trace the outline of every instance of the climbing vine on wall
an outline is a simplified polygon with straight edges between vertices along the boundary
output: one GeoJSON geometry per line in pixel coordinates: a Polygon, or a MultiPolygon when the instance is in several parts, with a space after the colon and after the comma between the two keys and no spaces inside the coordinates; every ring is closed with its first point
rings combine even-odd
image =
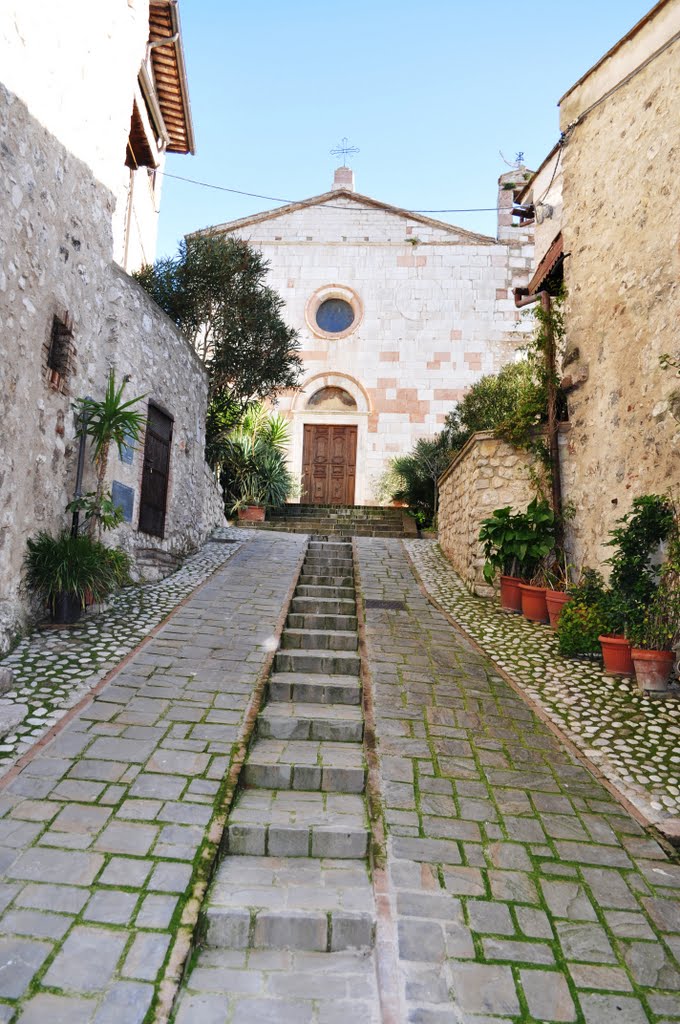
{"type": "Polygon", "coordinates": [[[496,433],[515,447],[528,451],[535,455],[547,472],[550,468],[549,448],[541,429],[546,424],[548,416],[548,395],[549,377],[551,373],[558,396],[558,418],[563,418],[566,408],[565,399],[559,389],[559,380],[555,368],[549,369],[547,354],[549,331],[553,334],[555,350],[560,351],[564,337],[563,292],[552,300],[550,311],[546,311],[539,305],[532,307],[531,314],[535,321],[535,329],[522,350],[530,370],[526,385],[519,396],[516,406],[497,428],[496,433]]]}

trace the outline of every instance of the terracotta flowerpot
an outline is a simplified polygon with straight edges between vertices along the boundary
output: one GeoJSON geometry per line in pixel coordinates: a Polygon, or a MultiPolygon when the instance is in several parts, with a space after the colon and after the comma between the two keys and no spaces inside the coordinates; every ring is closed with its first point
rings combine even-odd
{"type": "Polygon", "coordinates": [[[520,587],[521,580],[515,577],[500,575],[500,594],[501,608],[506,611],[510,611],[520,613],[522,610],[520,587]]]}
{"type": "Polygon", "coordinates": [[[565,604],[572,600],[572,595],[565,592],[546,589],[546,603],[551,627],[554,631],[557,627],[562,610],[565,604]]]}
{"type": "Polygon", "coordinates": [[[631,655],[631,646],[628,640],[623,636],[605,636],[598,636],[601,646],[604,664],[604,673],[610,675],[632,677],[636,674],[631,655]]]}
{"type": "Polygon", "coordinates": [[[639,649],[632,649],[632,658],[638,685],[642,692],[649,691],[663,692],[667,689],[673,670],[676,655],[674,651],[659,651],[639,649]]]}
{"type": "Polygon", "coordinates": [[[547,623],[549,618],[546,601],[546,588],[539,587],[528,584],[521,583],[520,586],[522,613],[528,620],[541,623],[547,623]]]}
{"type": "Polygon", "coordinates": [[[265,508],[262,506],[250,505],[238,509],[238,519],[242,521],[260,522],[265,520],[265,508]]]}

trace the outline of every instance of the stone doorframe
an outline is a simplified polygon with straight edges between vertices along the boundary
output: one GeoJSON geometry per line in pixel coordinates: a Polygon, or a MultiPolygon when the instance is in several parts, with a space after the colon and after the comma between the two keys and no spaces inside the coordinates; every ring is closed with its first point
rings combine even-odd
{"type": "MultiPolygon", "coordinates": [[[[314,375],[306,379],[294,396],[289,415],[292,422],[292,434],[288,462],[290,470],[298,484],[302,479],[303,437],[305,424],[334,425],[357,425],[357,441],[355,491],[355,505],[374,503],[367,477],[365,456],[368,440],[368,418],[373,408],[368,393],[356,379],[343,373],[329,372],[314,375]],[[357,411],[319,412],[307,408],[307,402],[322,387],[339,387],[348,392],[356,403],[357,411]]],[[[292,501],[299,501],[299,497],[294,497],[292,501]]]]}

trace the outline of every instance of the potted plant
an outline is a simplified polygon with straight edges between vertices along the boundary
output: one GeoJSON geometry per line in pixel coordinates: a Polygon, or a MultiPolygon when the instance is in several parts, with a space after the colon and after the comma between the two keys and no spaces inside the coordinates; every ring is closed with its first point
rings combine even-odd
{"type": "MultiPolygon", "coordinates": [[[[549,622],[552,629],[556,629],[564,605],[572,599],[571,567],[568,562],[566,551],[562,549],[556,549],[549,558],[539,568],[532,582],[545,588],[545,601],[549,622]]],[[[563,511],[563,519],[573,517],[571,510],[567,513],[563,511]]]]}
{"type": "Polygon", "coordinates": [[[658,587],[641,617],[629,627],[628,636],[632,643],[632,659],[638,684],[642,691],[665,691],[672,676],[680,645],[680,540],[676,534],[670,544],[669,556],[661,571],[658,587]]]}
{"type": "Polygon", "coordinates": [[[606,675],[633,677],[635,673],[631,655],[631,645],[626,635],[627,628],[637,614],[636,606],[619,591],[609,590],[602,595],[600,606],[603,615],[604,629],[598,637],[602,652],[604,671],[606,675]]]}
{"type": "Polygon", "coordinates": [[[223,481],[230,505],[230,513],[236,512],[241,520],[264,521],[266,508],[282,506],[294,490],[293,480],[286,466],[285,451],[289,438],[289,425],[282,416],[268,415],[262,406],[258,405],[249,410],[240,426],[230,433],[224,442],[222,450],[223,481]]]}
{"type": "MultiPolygon", "coordinates": [[[[483,574],[488,583],[492,583],[497,573],[500,575],[501,606],[504,610],[517,612],[522,611],[522,596],[520,588],[523,584],[528,587],[530,601],[532,591],[540,588],[533,588],[528,582],[533,576],[540,562],[551,551],[554,541],[554,514],[546,501],[534,498],[524,513],[513,513],[510,505],[496,510],[482,522],[479,538],[482,542],[485,559],[483,574]]],[[[542,611],[546,622],[548,611],[542,611]]]]}
{"type": "Polygon", "coordinates": [[[239,495],[231,507],[231,512],[236,513],[240,521],[264,521],[266,512],[264,500],[264,485],[255,472],[242,476],[239,481],[239,495]]]}
{"type": "Polygon", "coordinates": [[[561,558],[556,558],[552,566],[544,574],[546,605],[551,629],[556,630],[564,605],[572,599],[572,594],[570,590],[571,584],[569,568],[566,558],[566,554],[562,553],[561,558]]]}
{"type": "Polygon", "coordinates": [[[674,529],[675,511],[670,498],[658,495],[644,495],[633,500],[631,510],[617,521],[607,544],[616,550],[606,563],[612,567],[609,581],[610,587],[601,602],[607,624],[600,637],[605,673],[632,677],[635,673],[631,644],[628,638],[638,627],[657,586],[658,570],[651,558],[674,529]]]}
{"type": "Polygon", "coordinates": [[[64,531],[55,538],[44,531],[27,542],[28,549],[25,560],[25,581],[28,588],[42,597],[48,605],[53,622],[63,624],[77,622],[89,591],[95,601],[102,601],[117,587],[131,582],[129,575],[130,560],[121,549],[110,549],[87,535],[77,535],[64,531]]]}

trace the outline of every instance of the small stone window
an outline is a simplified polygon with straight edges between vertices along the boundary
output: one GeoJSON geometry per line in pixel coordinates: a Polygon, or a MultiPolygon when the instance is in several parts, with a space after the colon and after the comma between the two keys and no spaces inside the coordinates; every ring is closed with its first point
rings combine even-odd
{"type": "Polygon", "coordinates": [[[308,300],[305,309],[305,320],[310,330],[315,336],[334,341],[342,339],[354,333],[360,326],[363,316],[363,309],[361,301],[357,293],[347,286],[331,284],[318,289],[308,300]]]}
{"type": "Polygon", "coordinates": [[[73,367],[73,333],[67,312],[66,313],[62,316],[54,315],[46,354],[46,362],[49,383],[54,389],[65,393],[67,381],[73,367]]]}
{"type": "Polygon", "coordinates": [[[320,389],[313,394],[308,401],[307,408],[320,412],[333,411],[357,411],[357,405],[353,397],[346,391],[339,387],[331,386],[327,386],[320,389]]]}
{"type": "Polygon", "coordinates": [[[320,304],[316,312],[316,323],[322,331],[333,334],[337,334],[347,331],[353,323],[355,318],[355,313],[350,303],[341,298],[328,298],[320,304]]]}

